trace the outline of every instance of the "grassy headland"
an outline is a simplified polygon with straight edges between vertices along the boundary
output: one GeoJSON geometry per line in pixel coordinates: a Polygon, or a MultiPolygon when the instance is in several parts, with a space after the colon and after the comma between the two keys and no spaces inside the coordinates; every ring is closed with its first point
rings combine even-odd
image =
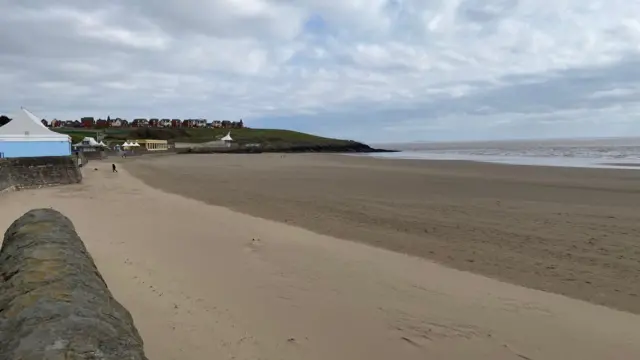
{"type": "MultiPolygon", "coordinates": [[[[235,144],[239,145],[240,150],[247,145],[256,144],[262,151],[285,152],[376,152],[385,150],[374,149],[365,144],[350,140],[345,140],[322,137],[289,130],[244,128],[238,129],[192,128],[154,128],[143,127],[139,128],[113,128],[101,129],[67,128],[56,128],[55,131],[70,135],[75,143],[88,136],[95,137],[99,133],[103,133],[105,142],[116,143],[121,143],[126,140],[143,139],[154,139],[167,140],[171,143],[205,143],[219,139],[230,131],[235,144]]],[[[206,149],[200,149],[196,152],[206,152],[206,149]]]]}

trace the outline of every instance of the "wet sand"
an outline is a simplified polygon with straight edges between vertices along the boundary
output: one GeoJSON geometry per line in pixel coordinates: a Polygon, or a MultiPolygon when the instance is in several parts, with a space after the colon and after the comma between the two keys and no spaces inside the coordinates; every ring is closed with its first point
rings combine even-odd
{"type": "MultiPolygon", "coordinates": [[[[257,218],[150,188],[121,169],[117,174],[111,173],[110,164],[95,162],[86,170],[84,184],[3,194],[0,198],[0,226],[4,228],[30,208],[53,207],[71,218],[115,297],[130,310],[143,337],[148,358],[158,360],[181,359],[297,359],[380,360],[397,359],[500,360],[542,359],[631,359],[640,357],[640,316],[619,311],[454,270],[428,261],[341,239],[313,233],[297,227],[257,218]]],[[[137,161],[126,164],[130,168],[139,166],[137,161]]],[[[230,169],[240,165],[227,162],[230,169]]]]}
{"type": "Polygon", "coordinates": [[[531,288],[548,291],[631,312],[640,313],[640,201],[640,172],[628,170],[519,166],[465,162],[392,160],[332,155],[187,155],[136,160],[124,164],[131,173],[154,187],[256,216],[302,227],[323,234],[429,259],[462,270],[470,271],[531,288]]]}
{"type": "Polygon", "coordinates": [[[613,166],[617,166],[628,167],[633,168],[640,167],[640,163],[602,163],[601,165],[613,166]]]}

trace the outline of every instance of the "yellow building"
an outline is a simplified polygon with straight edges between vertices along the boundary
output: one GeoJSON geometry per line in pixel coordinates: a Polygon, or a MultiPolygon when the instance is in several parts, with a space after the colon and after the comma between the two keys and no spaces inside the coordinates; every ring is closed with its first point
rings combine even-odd
{"type": "Polygon", "coordinates": [[[169,141],[165,140],[141,139],[143,140],[135,140],[140,146],[140,148],[145,149],[148,151],[159,151],[168,150],[168,142],[169,141]]]}

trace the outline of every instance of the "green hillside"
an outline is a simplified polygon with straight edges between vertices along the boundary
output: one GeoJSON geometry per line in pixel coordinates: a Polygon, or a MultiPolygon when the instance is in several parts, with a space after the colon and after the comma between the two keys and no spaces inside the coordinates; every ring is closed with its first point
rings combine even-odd
{"type": "Polygon", "coordinates": [[[292,145],[296,144],[313,145],[345,145],[352,142],[346,140],[332,139],[289,130],[265,129],[250,129],[246,128],[240,129],[184,128],[119,128],[97,129],[55,128],[56,132],[67,134],[71,136],[74,143],[81,141],[85,136],[96,137],[97,133],[102,133],[106,142],[122,142],[135,139],[159,139],[171,142],[178,142],[201,143],[218,139],[230,132],[235,142],[241,145],[247,144],[278,145],[292,145]]]}

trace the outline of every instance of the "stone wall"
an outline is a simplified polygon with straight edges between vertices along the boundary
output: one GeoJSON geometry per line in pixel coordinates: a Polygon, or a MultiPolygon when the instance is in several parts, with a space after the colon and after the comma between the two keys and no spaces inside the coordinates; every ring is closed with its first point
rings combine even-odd
{"type": "Polygon", "coordinates": [[[4,191],[28,188],[36,188],[48,186],[69,184],[81,182],[82,178],[81,172],[77,166],[76,161],[73,157],[36,157],[34,158],[18,158],[0,159],[0,192],[4,191]]]}
{"type": "Polygon", "coordinates": [[[36,209],[28,212],[14,222],[6,231],[0,252],[0,359],[45,360],[63,359],[146,360],[143,348],[143,342],[128,311],[113,297],[95,264],[69,219],[53,209],[36,209]]]}
{"type": "Polygon", "coordinates": [[[81,166],[86,166],[89,161],[83,152],[75,152],[72,156],[72,158],[76,165],[81,166]]]}
{"type": "Polygon", "coordinates": [[[102,160],[108,158],[108,154],[104,151],[89,151],[85,152],[81,152],[88,161],[93,160],[102,160]]]}
{"type": "Polygon", "coordinates": [[[11,180],[11,175],[10,168],[6,166],[3,166],[4,159],[0,159],[0,193],[11,190],[13,188],[13,184],[11,180]]]}

